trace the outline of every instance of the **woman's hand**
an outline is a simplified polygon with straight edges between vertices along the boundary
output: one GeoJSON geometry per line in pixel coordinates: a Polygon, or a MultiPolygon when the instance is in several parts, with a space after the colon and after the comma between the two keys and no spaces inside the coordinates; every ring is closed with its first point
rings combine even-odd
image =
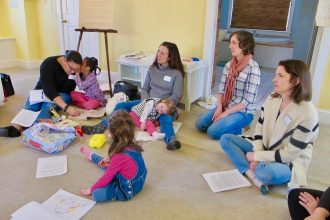
{"type": "Polygon", "coordinates": [[[249,162],[255,161],[254,160],[254,153],[252,152],[248,152],[247,154],[246,152],[246,157],[249,162]]]}
{"type": "Polygon", "coordinates": [[[250,169],[254,172],[256,168],[257,164],[258,166],[259,161],[252,161],[250,164],[250,169]]]}
{"type": "Polygon", "coordinates": [[[313,214],[316,208],[319,201],[319,199],[318,197],[314,198],[312,195],[307,192],[301,192],[299,196],[299,204],[303,206],[309,213],[311,215],[313,214]]]}
{"type": "Polygon", "coordinates": [[[68,106],[68,108],[66,110],[67,113],[72,116],[77,116],[81,113],[72,106],[68,106]]]}
{"type": "Polygon", "coordinates": [[[80,195],[87,196],[91,195],[91,190],[89,187],[88,189],[84,189],[80,190],[80,195]]]}
{"type": "Polygon", "coordinates": [[[219,118],[220,120],[220,116],[222,112],[222,109],[218,107],[217,108],[212,118],[213,123],[214,122],[218,120],[219,118]]]}

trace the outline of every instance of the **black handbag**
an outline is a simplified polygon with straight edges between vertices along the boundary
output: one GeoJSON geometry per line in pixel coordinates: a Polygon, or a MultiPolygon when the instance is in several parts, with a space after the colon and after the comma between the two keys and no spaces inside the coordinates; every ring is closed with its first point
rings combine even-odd
{"type": "Polygon", "coordinates": [[[2,73],[0,73],[1,81],[3,88],[4,96],[6,97],[11,96],[15,94],[14,88],[12,84],[10,76],[6,74],[2,73]]]}
{"type": "Polygon", "coordinates": [[[135,85],[125,81],[117,81],[114,86],[114,94],[117,93],[121,92],[125,93],[128,96],[129,100],[136,100],[140,99],[140,96],[138,91],[138,87],[135,85]]]}

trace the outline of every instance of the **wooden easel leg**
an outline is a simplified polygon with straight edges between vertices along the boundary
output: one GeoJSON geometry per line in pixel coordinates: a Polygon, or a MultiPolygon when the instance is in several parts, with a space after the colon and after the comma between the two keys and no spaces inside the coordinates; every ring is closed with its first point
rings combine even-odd
{"type": "Polygon", "coordinates": [[[110,92],[110,97],[112,97],[113,96],[112,91],[111,81],[110,70],[109,58],[108,45],[107,33],[105,31],[104,33],[105,41],[106,55],[107,61],[108,77],[110,92]]]}
{"type": "Polygon", "coordinates": [[[82,40],[83,30],[81,30],[80,33],[78,42],[77,51],[79,51],[81,40],[82,40]]]}

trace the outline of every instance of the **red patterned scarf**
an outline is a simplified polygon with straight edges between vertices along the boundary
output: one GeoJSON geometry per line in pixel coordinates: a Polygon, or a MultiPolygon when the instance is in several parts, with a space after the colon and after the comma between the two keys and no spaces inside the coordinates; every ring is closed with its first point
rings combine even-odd
{"type": "Polygon", "coordinates": [[[236,78],[237,78],[239,74],[247,65],[252,58],[252,55],[251,54],[244,56],[244,57],[239,63],[235,57],[232,58],[231,67],[230,67],[225,88],[224,97],[222,103],[222,107],[223,111],[228,107],[229,103],[233,96],[234,92],[236,78]]]}

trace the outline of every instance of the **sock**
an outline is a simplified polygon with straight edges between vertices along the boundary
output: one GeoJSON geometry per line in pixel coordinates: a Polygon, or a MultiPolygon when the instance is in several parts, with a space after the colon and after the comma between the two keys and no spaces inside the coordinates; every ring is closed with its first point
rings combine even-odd
{"type": "Polygon", "coordinates": [[[248,169],[245,173],[247,176],[253,183],[255,185],[259,188],[261,188],[262,185],[264,185],[261,181],[257,179],[251,169],[248,169]]]}
{"type": "Polygon", "coordinates": [[[17,137],[21,136],[21,132],[16,128],[13,126],[8,126],[4,128],[0,128],[0,137],[17,137]]]}
{"type": "Polygon", "coordinates": [[[91,162],[91,157],[93,152],[92,151],[88,149],[83,146],[79,148],[81,149],[80,150],[91,162]]]}
{"type": "Polygon", "coordinates": [[[83,132],[86,134],[90,135],[93,134],[103,134],[106,130],[108,128],[109,124],[107,120],[102,120],[101,122],[93,126],[83,126],[81,127],[83,132]]]}
{"type": "Polygon", "coordinates": [[[160,132],[155,131],[152,133],[152,137],[157,140],[164,139],[165,138],[165,134],[164,133],[160,133],[160,132]]]}

